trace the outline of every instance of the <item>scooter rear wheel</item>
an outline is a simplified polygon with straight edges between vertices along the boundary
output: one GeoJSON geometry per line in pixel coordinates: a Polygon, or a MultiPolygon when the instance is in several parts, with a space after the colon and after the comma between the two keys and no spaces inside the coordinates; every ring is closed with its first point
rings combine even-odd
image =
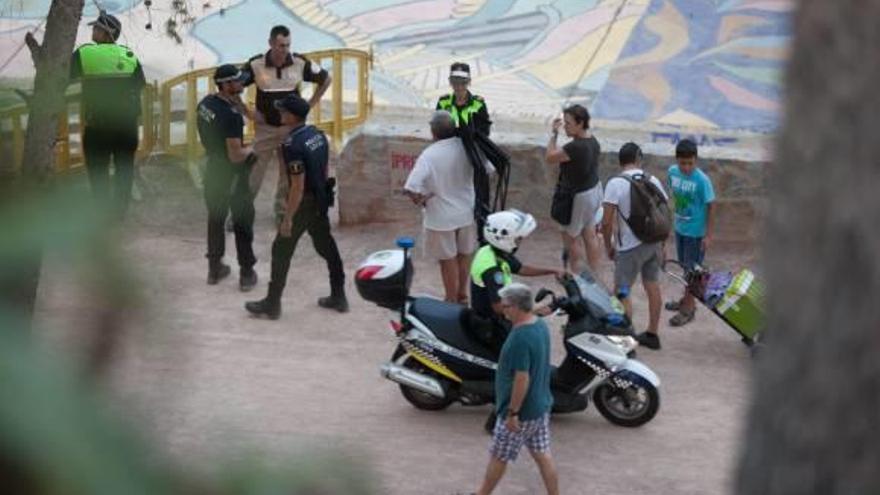
{"type": "MultiPolygon", "coordinates": [[[[445,409],[454,401],[448,397],[441,398],[404,385],[399,385],[401,393],[405,399],[417,409],[431,411],[437,411],[445,409]]],[[[442,378],[431,370],[422,365],[418,360],[408,355],[404,358],[405,351],[399,345],[392,357],[392,361],[397,362],[403,358],[403,361],[400,365],[418,373],[430,376],[439,380],[443,383],[442,378]]]]}
{"type": "Polygon", "coordinates": [[[650,421],[658,413],[660,400],[658,391],[653,385],[646,383],[633,383],[627,389],[622,389],[609,384],[602,385],[596,389],[593,395],[593,400],[599,413],[610,422],[616,425],[626,427],[638,427],[650,421]]]}

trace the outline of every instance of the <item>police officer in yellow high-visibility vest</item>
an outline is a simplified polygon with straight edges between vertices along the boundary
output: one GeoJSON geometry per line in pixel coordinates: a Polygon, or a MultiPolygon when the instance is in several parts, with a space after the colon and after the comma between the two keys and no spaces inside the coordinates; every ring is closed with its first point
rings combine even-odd
{"type": "Polygon", "coordinates": [[[123,217],[130,202],[135,152],[138,146],[138,118],[141,112],[140,94],[146,83],[140,61],[129,48],[115,43],[121,33],[121,22],[115,17],[104,12],[92,23],[92,42],[81,46],[73,53],[70,71],[70,82],[82,81],[82,133],[84,157],[93,194],[98,200],[109,200],[111,196],[109,182],[109,166],[112,158],[114,166],[114,179],[112,213],[119,218],[123,217]]]}
{"type": "Polygon", "coordinates": [[[526,265],[520,262],[515,255],[521,241],[527,237],[536,229],[537,225],[533,216],[515,209],[511,209],[488,215],[483,231],[486,244],[475,253],[470,270],[471,308],[475,316],[491,325],[478,325],[477,337],[494,350],[499,351],[505,340],[509,326],[503,315],[499,290],[513,281],[513,275],[530,276],[552,275],[561,276],[565,274],[564,270],[538,266],[526,265]]]}
{"type": "Polygon", "coordinates": [[[456,62],[451,65],[450,70],[449,82],[453,90],[451,94],[444,95],[437,102],[436,109],[448,111],[452,116],[457,127],[472,126],[477,131],[489,137],[491,122],[485,100],[481,96],[472,94],[468,89],[471,79],[469,64],[456,62]]]}

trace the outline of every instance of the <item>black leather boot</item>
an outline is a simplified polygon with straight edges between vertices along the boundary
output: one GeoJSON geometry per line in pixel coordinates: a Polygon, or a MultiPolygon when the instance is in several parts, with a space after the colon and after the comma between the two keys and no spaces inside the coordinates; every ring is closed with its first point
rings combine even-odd
{"type": "Polygon", "coordinates": [[[258,277],[256,271],[252,267],[240,269],[240,275],[239,284],[241,292],[247,292],[253,289],[257,285],[258,281],[258,277]]]}
{"type": "Polygon", "coordinates": [[[281,306],[280,302],[283,291],[283,286],[270,281],[267,295],[264,299],[245,303],[245,309],[249,312],[256,316],[265,317],[272,320],[277,320],[281,314],[281,306]]]}
{"type": "Polygon", "coordinates": [[[331,290],[331,295],[327,297],[318,298],[318,305],[324,308],[336,310],[337,312],[344,313],[349,312],[349,305],[343,288],[339,287],[333,287],[331,290]]]}
{"type": "Polygon", "coordinates": [[[207,278],[207,285],[216,285],[219,281],[228,276],[231,272],[230,267],[218,260],[209,262],[209,270],[207,278]]]}
{"type": "Polygon", "coordinates": [[[245,309],[252,314],[259,317],[265,317],[271,320],[276,320],[280,318],[281,312],[281,306],[279,300],[268,297],[258,301],[245,302],[245,309]]]}

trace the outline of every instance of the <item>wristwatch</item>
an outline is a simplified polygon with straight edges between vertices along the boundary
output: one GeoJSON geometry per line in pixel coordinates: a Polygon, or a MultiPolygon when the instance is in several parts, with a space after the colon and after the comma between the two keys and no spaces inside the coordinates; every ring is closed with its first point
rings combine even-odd
{"type": "Polygon", "coordinates": [[[517,416],[518,418],[519,411],[508,410],[508,417],[512,417],[517,416]]]}

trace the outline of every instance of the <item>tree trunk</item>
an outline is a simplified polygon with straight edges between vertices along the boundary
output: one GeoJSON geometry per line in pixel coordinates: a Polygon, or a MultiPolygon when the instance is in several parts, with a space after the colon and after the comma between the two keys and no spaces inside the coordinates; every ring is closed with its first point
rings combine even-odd
{"type": "Polygon", "coordinates": [[[794,45],[787,75],[786,112],[771,183],[771,210],[766,231],[766,264],[770,292],[767,348],[756,364],[754,398],[740,462],[736,490],[741,495],[840,495],[880,493],[880,306],[880,195],[876,188],[880,182],[880,97],[880,65],[876,64],[880,48],[880,2],[857,0],[803,0],[794,19],[794,45]]]}
{"type": "MultiPolygon", "coordinates": [[[[59,115],[65,104],[65,91],[68,83],[69,65],[84,4],[84,0],[53,0],[47,18],[44,41],[40,44],[28,34],[26,41],[35,65],[34,91],[29,101],[29,109],[23,154],[21,182],[25,186],[16,190],[27,194],[45,194],[53,171],[59,115]]],[[[0,301],[28,314],[32,314],[38,287],[42,253],[35,252],[33,257],[17,265],[16,270],[9,270],[0,277],[0,301]]],[[[8,205],[15,203],[15,199],[4,201],[8,205]]]]}
{"type": "Polygon", "coordinates": [[[54,162],[54,149],[58,126],[58,117],[64,106],[64,95],[68,83],[69,65],[84,4],[84,0],[53,0],[47,18],[44,41],[41,45],[28,42],[36,70],[33,95],[31,99],[24,148],[22,171],[26,180],[33,183],[45,184],[51,175],[54,162]]]}

